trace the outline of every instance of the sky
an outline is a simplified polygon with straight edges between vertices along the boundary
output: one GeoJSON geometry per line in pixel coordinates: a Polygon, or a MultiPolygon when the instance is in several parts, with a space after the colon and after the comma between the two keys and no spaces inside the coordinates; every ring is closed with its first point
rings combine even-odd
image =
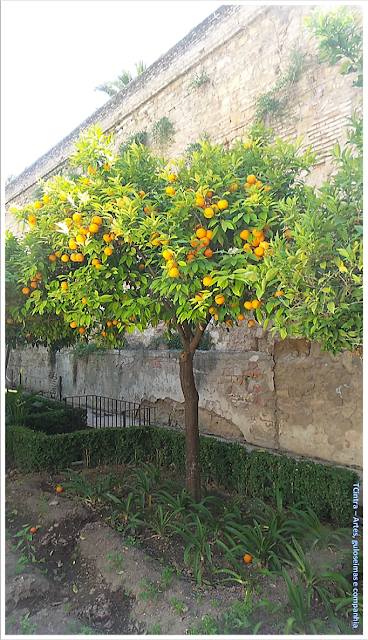
{"type": "Polygon", "coordinates": [[[109,99],[108,95],[94,89],[102,82],[115,79],[122,69],[127,69],[135,76],[135,63],[142,59],[149,66],[174,46],[207,17],[226,2],[187,0],[183,1],[107,0],[1,0],[1,119],[2,183],[10,175],[18,175],[60,141],[109,99]]]}

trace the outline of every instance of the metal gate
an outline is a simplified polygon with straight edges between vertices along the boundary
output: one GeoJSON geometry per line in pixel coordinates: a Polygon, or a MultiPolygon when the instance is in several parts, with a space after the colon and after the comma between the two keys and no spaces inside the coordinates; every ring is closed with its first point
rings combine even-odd
{"type": "Polygon", "coordinates": [[[80,409],[86,409],[87,419],[87,426],[91,428],[116,427],[143,426],[154,424],[156,417],[156,408],[149,406],[142,406],[136,403],[93,395],[86,395],[84,396],[76,396],[63,398],[64,403],[76,410],[71,417],[73,423],[73,415],[74,413],[75,426],[78,428],[81,417],[81,413],[80,409]]]}

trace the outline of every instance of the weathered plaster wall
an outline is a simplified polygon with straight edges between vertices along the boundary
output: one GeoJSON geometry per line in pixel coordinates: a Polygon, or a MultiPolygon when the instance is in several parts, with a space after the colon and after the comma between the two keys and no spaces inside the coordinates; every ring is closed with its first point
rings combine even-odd
{"type": "MultiPolygon", "coordinates": [[[[180,155],[206,131],[211,141],[227,144],[244,133],[254,114],[254,98],[273,87],[278,75],[287,65],[292,45],[296,40],[308,53],[306,70],[295,88],[290,117],[275,130],[283,139],[304,136],[304,146],[311,144],[314,151],[323,151],[345,141],[347,119],[355,109],[360,109],[360,91],[351,87],[352,77],[338,74],[338,65],[329,67],[317,61],[315,47],[309,40],[309,34],[300,30],[302,19],[315,5],[229,5],[220,8],[167,53],[6,187],[6,207],[23,205],[31,199],[39,178],[46,178],[64,166],[81,131],[98,122],[106,133],[114,133],[116,147],[131,135],[142,130],[151,131],[153,124],[166,115],[176,129],[175,141],[167,151],[168,158],[180,155]],[[189,87],[195,75],[207,71],[210,80],[193,92],[189,87]]],[[[360,466],[362,462],[362,368],[360,360],[347,352],[335,357],[321,352],[318,346],[297,340],[279,341],[257,326],[247,330],[243,327],[211,329],[216,351],[198,353],[195,360],[196,376],[200,397],[200,427],[202,431],[277,450],[306,455],[341,464],[360,466]]],[[[8,371],[17,371],[22,364],[33,387],[46,389],[62,375],[64,395],[92,393],[135,401],[148,400],[156,404],[161,423],[183,425],[183,400],[179,384],[177,353],[166,351],[154,352],[143,348],[155,333],[148,331],[142,338],[135,334],[130,338],[130,349],[119,355],[116,351],[73,364],[71,354],[58,354],[53,365],[43,349],[12,353],[8,371]]],[[[319,185],[332,173],[333,167],[324,153],[310,180],[319,185]]],[[[21,232],[8,212],[5,226],[17,233],[21,232]]],[[[361,13],[361,6],[351,6],[352,12],[361,13]]]]}
{"type": "MultiPolygon", "coordinates": [[[[195,378],[199,394],[199,419],[201,432],[223,437],[279,451],[283,451],[345,465],[362,467],[362,365],[360,359],[348,352],[335,356],[322,352],[316,344],[301,340],[287,339],[283,341],[258,335],[261,330],[254,330],[247,340],[239,341],[240,349],[231,351],[216,349],[206,352],[197,352],[194,362],[195,378]]],[[[53,385],[58,376],[62,376],[63,396],[92,394],[137,402],[149,402],[156,406],[158,422],[164,425],[184,426],[183,398],[179,381],[178,352],[166,350],[128,349],[121,352],[110,351],[103,355],[92,355],[74,362],[72,352],[67,350],[56,355],[56,361],[52,364],[46,349],[30,349],[13,351],[7,371],[18,371],[21,365],[24,369],[23,379],[35,388],[48,389],[49,379],[53,385]]]]}

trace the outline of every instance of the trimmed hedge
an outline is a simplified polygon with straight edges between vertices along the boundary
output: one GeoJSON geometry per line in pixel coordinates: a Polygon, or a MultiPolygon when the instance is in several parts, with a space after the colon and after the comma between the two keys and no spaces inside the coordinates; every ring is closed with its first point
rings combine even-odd
{"type": "MultiPolygon", "coordinates": [[[[303,501],[313,509],[321,520],[330,519],[339,526],[347,526],[351,516],[352,485],[360,480],[358,474],[349,470],[290,458],[284,455],[279,456],[256,450],[249,452],[239,444],[223,442],[200,435],[201,476],[203,482],[215,484],[229,492],[238,491],[249,497],[257,497],[269,499],[271,503],[276,504],[276,483],[281,488],[284,507],[303,501]]],[[[6,462],[24,472],[48,471],[56,473],[65,470],[72,462],[83,459],[88,466],[95,467],[100,465],[126,463],[135,459],[138,465],[142,460],[155,462],[161,453],[164,467],[174,466],[178,472],[185,473],[185,436],[181,432],[155,427],[106,428],[82,431],[66,434],[48,435],[22,427],[6,426],[6,462]]]]}

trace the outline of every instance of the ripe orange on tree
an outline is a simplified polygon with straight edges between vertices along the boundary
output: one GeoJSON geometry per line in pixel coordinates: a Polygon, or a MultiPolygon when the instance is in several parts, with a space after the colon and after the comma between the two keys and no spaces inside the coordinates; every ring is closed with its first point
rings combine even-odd
{"type": "Polygon", "coordinates": [[[78,262],[82,262],[84,261],[84,257],[82,253],[79,253],[75,254],[75,261],[78,262]]]}
{"type": "Polygon", "coordinates": [[[256,309],[260,307],[261,306],[261,302],[258,300],[253,300],[252,303],[252,308],[256,309]]]}
{"type": "Polygon", "coordinates": [[[37,283],[34,281],[32,281],[30,286],[33,288],[37,288],[37,283]]]}
{"type": "Polygon", "coordinates": [[[50,202],[50,198],[46,193],[43,197],[43,200],[44,204],[49,204],[50,202]]]}
{"type": "Polygon", "coordinates": [[[72,328],[76,328],[77,327],[77,323],[74,321],[73,320],[70,324],[71,329],[72,328]]]}
{"type": "Polygon", "coordinates": [[[170,174],[168,178],[171,183],[172,183],[176,182],[177,178],[178,177],[174,174],[170,174]]]}
{"type": "Polygon", "coordinates": [[[226,210],[224,209],[228,208],[228,201],[224,199],[218,201],[217,205],[220,210],[226,210]]]}
{"type": "Polygon", "coordinates": [[[31,336],[31,334],[27,333],[25,336],[25,338],[29,339],[31,336]]]}
{"type": "Polygon", "coordinates": [[[80,222],[82,219],[82,215],[79,213],[74,213],[72,217],[73,221],[76,222],[80,222]]]}
{"type": "Polygon", "coordinates": [[[168,272],[169,277],[174,278],[179,276],[179,269],[178,271],[177,267],[172,267],[168,272]]]}
{"type": "Polygon", "coordinates": [[[55,259],[57,259],[55,255],[51,254],[50,256],[49,254],[49,260],[53,262],[57,260],[55,259]]]}
{"type": "Polygon", "coordinates": [[[206,236],[210,241],[213,237],[213,231],[211,230],[207,230],[206,232],[206,236]]]}
{"type": "Polygon", "coordinates": [[[257,180],[256,176],[253,174],[251,174],[247,176],[246,181],[249,184],[254,184],[257,180]]]}
{"type": "Polygon", "coordinates": [[[35,209],[39,209],[43,207],[43,202],[38,201],[37,200],[34,204],[35,209]]]}
{"type": "Polygon", "coordinates": [[[213,209],[209,207],[206,207],[204,211],[204,216],[208,219],[209,219],[213,218],[215,214],[213,209]]]}
{"type": "Polygon", "coordinates": [[[239,314],[238,316],[238,320],[241,321],[242,321],[246,318],[245,317],[243,314],[239,314]]]}
{"type": "Polygon", "coordinates": [[[197,229],[196,234],[197,238],[202,239],[206,237],[207,233],[206,229],[203,228],[203,227],[199,227],[201,228],[197,229]]]}
{"type": "Polygon", "coordinates": [[[174,195],[175,193],[175,189],[172,187],[167,187],[165,190],[167,195],[174,195]]]}
{"type": "Polygon", "coordinates": [[[207,258],[211,258],[213,255],[213,251],[209,248],[208,248],[204,251],[204,254],[207,258]]]}
{"type": "Polygon", "coordinates": [[[99,216],[93,216],[91,220],[91,223],[99,225],[99,226],[102,225],[102,218],[99,216]]]}
{"type": "Polygon", "coordinates": [[[109,256],[112,255],[113,251],[113,248],[109,247],[105,247],[104,251],[105,255],[109,256]]]}
{"type": "Polygon", "coordinates": [[[70,239],[68,245],[69,243],[69,248],[73,250],[77,249],[78,247],[78,245],[74,238],[70,239]]]}
{"type": "Polygon", "coordinates": [[[61,259],[61,261],[65,263],[69,261],[69,256],[67,254],[63,254],[60,259],[61,259]]]}
{"type": "Polygon", "coordinates": [[[203,285],[206,286],[210,286],[212,284],[212,280],[213,280],[211,276],[205,276],[202,281],[203,285]]]}
{"type": "Polygon", "coordinates": [[[30,293],[30,289],[28,287],[24,287],[22,290],[22,293],[26,295],[30,293]]]}
{"type": "Polygon", "coordinates": [[[220,305],[224,303],[225,301],[225,296],[224,298],[223,294],[219,294],[215,296],[215,300],[216,304],[220,305]]]}
{"type": "Polygon", "coordinates": [[[199,195],[196,195],[195,197],[197,206],[199,207],[203,207],[205,203],[205,201],[203,197],[199,195]]]}
{"type": "Polygon", "coordinates": [[[251,301],[245,301],[243,307],[244,305],[244,308],[249,310],[253,308],[252,303],[251,301]]]}
{"type": "Polygon", "coordinates": [[[84,327],[80,327],[79,329],[79,333],[82,334],[86,333],[85,332],[85,328],[84,327]]]}
{"type": "Polygon", "coordinates": [[[255,324],[255,322],[253,320],[249,320],[248,325],[250,326],[254,326],[255,324]]]}
{"type": "Polygon", "coordinates": [[[28,217],[28,221],[31,226],[35,226],[37,222],[37,219],[35,215],[31,214],[28,217]]]}
{"type": "Polygon", "coordinates": [[[246,240],[250,234],[250,231],[246,229],[245,229],[240,232],[240,238],[244,240],[246,240]]]}
{"type": "Polygon", "coordinates": [[[97,170],[92,168],[92,167],[91,163],[88,167],[88,171],[91,175],[96,173],[97,170]]]}
{"type": "Polygon", "coordinates": [[[92,234],[94,234],[98,232],[99,228],[98,224],[92,223],[89,225],[89,232],[92,234]]]}
{"type": "Polygon", "coordinates": [[[68,288],[68,283],[64,281],[60,283],[62,284],[60,285],[62,290],[67,290],[68,288]]]}
{"type": "Polygon", "coordinates": [[[84,244],[85,242],[85,236],[81,234],[79,234],[76,236],[76,240],[78,244],[84,244]]]}

